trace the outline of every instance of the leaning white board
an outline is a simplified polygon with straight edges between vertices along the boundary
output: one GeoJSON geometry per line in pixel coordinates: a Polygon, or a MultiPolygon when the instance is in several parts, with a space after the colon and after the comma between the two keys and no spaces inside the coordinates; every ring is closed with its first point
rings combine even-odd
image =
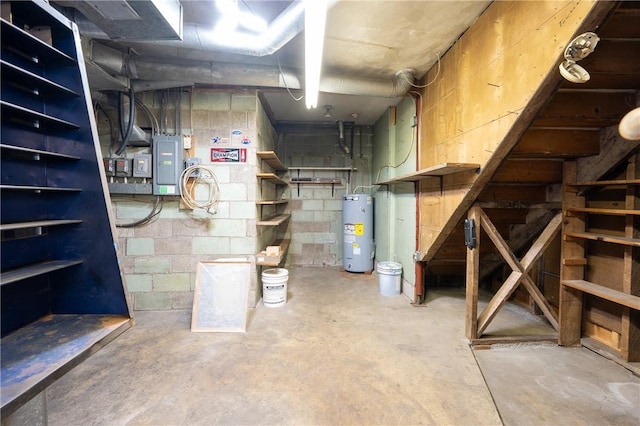
{"type": "Polygon", "coordinates": [[[247,310],[251,265],[250,261],[231,260],[221,260],[209,262],[200,262],[198,266],[195,287],[191,327],[191,332],[242,332],[246,331],[247,310]]]}

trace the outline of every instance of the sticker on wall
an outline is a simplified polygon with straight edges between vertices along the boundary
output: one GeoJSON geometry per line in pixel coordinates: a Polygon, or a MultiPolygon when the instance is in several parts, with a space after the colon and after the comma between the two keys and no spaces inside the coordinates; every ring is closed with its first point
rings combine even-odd
{"type": "Polygon", "coordinates": [[[211,140],[212,145],[221,146],[228,146],[229,144],[229,138],[225,138],[218,136],[214,136],[211,140]]]}
{"type": "Polygon", "coordinates": [[[242,131],[237,129],[231,131],[231,143],[234,145],[239,145],[242,139],[242,131]]]}
{"type": "Polygon", "coordinates": [[[250,138],[246,136],[244,136],[243,138],[242,136],[241,143],[244,145],[249,145],[251,142],[250,138]]]}
{"type": "Polygon", "coordinates": [[[246,163],[247,157],[246,149],[242,148],[211,148],[211,157],[210,161],[213,163],[246,163]]]}

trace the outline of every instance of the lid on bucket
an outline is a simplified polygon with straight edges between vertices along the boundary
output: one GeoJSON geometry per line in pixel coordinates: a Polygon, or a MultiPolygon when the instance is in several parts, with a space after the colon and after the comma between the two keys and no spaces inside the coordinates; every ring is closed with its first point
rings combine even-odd
{"type": "Polygon", "coordinates": [[[377,269],[378,271],[389,272],[395,272],[400,271],[402,270],[402,266],[401,264],[397,262],[388,261],[384,261],[382,262],[378,262],[377,265],[377,269]]]}
{"type": "Polygon", "coordinates": [[[274,268],[270,269],[267,269],[262,272],[262,277],[267,276],[271,278],[286,277],[288,276],[288,270],[284,268],[274,268]]]}

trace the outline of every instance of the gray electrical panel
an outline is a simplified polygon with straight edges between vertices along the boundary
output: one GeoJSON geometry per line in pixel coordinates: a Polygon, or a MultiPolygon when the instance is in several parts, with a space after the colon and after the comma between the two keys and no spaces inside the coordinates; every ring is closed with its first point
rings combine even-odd
{"type": "Polygon", "coordinates": [[[180,187],[179,180],[184,167],[182,152],[182,140],[180,136],[172,136],[162,135],[153,137],[153,195],[180,195],[180,187]]]}

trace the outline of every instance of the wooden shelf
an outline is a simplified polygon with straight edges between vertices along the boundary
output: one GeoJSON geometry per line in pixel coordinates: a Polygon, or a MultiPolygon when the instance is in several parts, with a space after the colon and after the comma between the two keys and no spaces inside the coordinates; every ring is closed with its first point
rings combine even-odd
{"type": "Polygon", "coordinates": [[[22,147],[5,144],[0,144],[0,149],[10,152],[18,153],[25,156],[29,155],[33,160],[39,160],[40,156],[47,157],[54,159],[66,160],[75,161],[80,159],[80,157],[71,155],[48,151],[41,150],[22,147]]]}
{"type": "Polygon", "coordinates": [[[83,260],[56,260],[54,261],[48,261],[26,266],[0,274],[0,285],[4,285],[52,272],[58,270],[68,268],[83,263],[83,260]]]}
{"type": "Polygon", "coordinates": [[[588,181],[571,184],[571,186],[599,186],[632,185],[640,185],[640,179],[629,179],[625,180],[612,180],[592,181],[588,181]]]}
{"type": "Polygon", "coordinates": [[[281,255],[276,258],[267,258],[266,252],[261,252],[256,255],[256,265],[263,266],[279,267],[283,262],[283,261],[286,256],[290,243],[290,239],[284,239],[282,240],[278,240],[271,244],[273,246],[280,246],[281,255]],[[262,258],[264,260],[259,260],[262,258]]]}
{"type": "Polygon", "coordinates": [[[0,224],[0,231],[4,231],[30,228],[41,227],[58,226],[70,224],[75,224],[82,223],[82,220],[48,220],[44,221],[38,221],[26,222],[14,223],[0,224]]]}
{"type": "Polygon", "coordinates": [[[26,127],[38,130],[76,130],[80,128],[77,124],[52,116],[45,114],[4,101],[0,101],[0,105],[2,108],[2,119],[8,121],[20,124],[26,127]]]}
{"type": "Polygon", "coordinates": [[[348,167],[321,167],[305,166],[302,166],[298,167],[289,167],[289,170],[312,171],[357,171],[357,169],[356,168],[348,167]]]}
{"type": "Polygon", "coordinates": [[[34,186],[24,185],[6,185],[2,184],[4,185],[0,185],[0,190],[13,191],[23,191],[46,192],[77,192],[81,191],[81,188],[75,188],[53,187],[34,186]]]}
{"type": "Polygon", "coordinates": [[[76,60],[61,51],[39,39],[28,32],[17,27],[4,19],[0,19],[1,23],[1,36],[7,44],[11,44],[16,48],[37,59],[58,60],[64,61],[68,63],[76,64],[76,60]]]}
{"type": "Polygon", "coordinates": [[[615,236],[604,234],[584,232],[565,232],[564,236],[575,238],[598,241],[629,246],[640,247],[640,239],[624,237],[615,236]]]}
{"type": "Polygon", "coordinates": [[[280,160],[277,156],[274,151],[257,151],[257,156],[264,161],[275,171],[286,171],[287,169],[280,160]]]}
{"type": "Polygon", "coordinates": [[[451,174],[463,172],[471,170],[476,170],[480,168],[480,164],[470,163],[442,163],[437,165],[414,172],[375,183],[377,185],[385,185],[403,182],[416,182],[427,178],[436,177],[440,177],[451,174]]]}
{"type": "Polygon", "coordinates": [[[601,298],[636,310],[640,310],[640,297],[618,291],[583,280],[562,280],[562,285],[576,289],[581,291],[601,298]]]}
{"type": "Polygon", "coordinates": [[[3,60],[0,60],[3,78],[11,78],[15,81],[20,81],[20,87],[31,94],[39,96],[43,94],[59,95],[74,97],[80,97],[78,93],[50,80],[23,69],[3,60]]]}
{"type": "Polygon", "coordinates": [[[10,334],[2,337],[1,396],[1,403],[3,410],[11,411],[42,391],[62,375],[131,326],[131,320],[125,316],[103,315],[86,315],[49,315],[10,334]]]}
{"type": "Polygon", "coordinates": [[[258,179],[267,181],[276,184],[285,185],[288,183],[280,177],[274,173],[257,173],[256,175],[258,179]]]}
{"type": "Polygon", "coordinates": [[[266,219],[257,221],[256,224],[259,226],[279,226],[290,218],[290,214],[281,214],[283,215],[278,215],[271,218],[266,219]]]}
{"type": "Polygon", "coordinates": [[[327,178],[311,178],[307,179],[294,179],[290,180],[289,184],[333,184],[331,185],[338,184],[342,184],[342,179],[336,178],[337,179],[327,178]]]}
{"type": "Polygon", "coordinates": [[[640,215],[640,210],[611,209],[607,208],[580,208],[573,207],[565,210],[569,212],[584,213],[596,214],[607,215],[616,215],[620,216],[633,215],[640,215]]]}
{"type": "Polygon", "coordinates": [[[257,200],[256,203],[258,205],[279,205],[288,203],[289,200],[257,200]]]}

